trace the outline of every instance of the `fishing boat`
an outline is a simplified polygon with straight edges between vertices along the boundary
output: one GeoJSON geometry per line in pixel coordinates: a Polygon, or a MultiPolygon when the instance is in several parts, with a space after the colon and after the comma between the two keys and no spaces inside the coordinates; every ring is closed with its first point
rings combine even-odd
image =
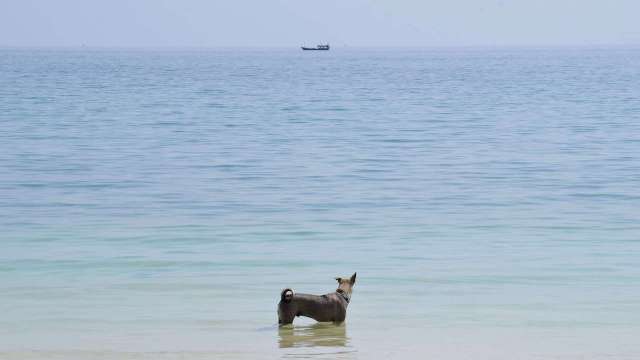
{"type": "Polygon", "coordinates": [[[329,50],[330,48],[329,44],[325,44],[327,45],[318,45],[315,47],[301,47],[303,51],[304,50],[329,50]]]}

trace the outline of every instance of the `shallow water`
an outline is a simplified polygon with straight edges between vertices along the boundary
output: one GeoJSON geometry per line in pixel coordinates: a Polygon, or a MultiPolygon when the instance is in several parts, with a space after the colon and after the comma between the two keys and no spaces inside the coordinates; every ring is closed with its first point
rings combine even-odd
{"type": "Polygon", "coordinates": [[[0,359],[277,358],[602,359],[640,358],[640,192],[640,49],[581,49],[335,50],[309,53],[293,50],[136,51],[132,50],[0,50],[0,239],[0,359]],[[358,271],[358,277],[346,324],[338,327],[302,319],[291,328],[278,329],[275,308],[283,286],[312,294],[335,290],[335,278],[358,271]]]}

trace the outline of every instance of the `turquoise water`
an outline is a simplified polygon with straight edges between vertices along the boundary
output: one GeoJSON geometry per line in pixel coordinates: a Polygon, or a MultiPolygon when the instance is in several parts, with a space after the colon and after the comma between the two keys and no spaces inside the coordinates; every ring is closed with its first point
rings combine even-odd
{"type": "Polygon", "coordinates": [[[640,80],[640,49],[485,49],[383,50],[345,49],[308,53],[297,50],[204,50],[200,51],[70,50],[0,50],[0,329],[0,359],[267,358],[610,359],[640,358],[640,80]],[[281,288],[292,287],[300,292],[323,293],[335,289],[335,278],[356,272],[358,277],[345,326],[321,325],[302,319],[291,329],[277,329],[276,306],[281,288]]]}

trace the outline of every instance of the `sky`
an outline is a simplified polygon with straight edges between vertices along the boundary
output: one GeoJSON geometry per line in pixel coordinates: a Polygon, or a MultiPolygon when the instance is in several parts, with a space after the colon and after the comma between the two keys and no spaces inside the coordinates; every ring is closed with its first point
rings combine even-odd
{"type": "Polygon", "coordinates": [[[640,45],[640,0],[261,0],[0,0],[0,46],[49,47],[61,46],[132,47],[287,47],[328,42],[335,46],[366,47],[397,46],[401,47],[456,46],[549,46],[640,45]]]}

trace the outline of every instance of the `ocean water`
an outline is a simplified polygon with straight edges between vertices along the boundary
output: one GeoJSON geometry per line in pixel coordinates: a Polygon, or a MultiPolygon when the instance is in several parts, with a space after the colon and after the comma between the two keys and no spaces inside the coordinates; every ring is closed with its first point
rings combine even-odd
{"type": "Polygon", "coordinates": [[[504,49],[333,49],[328,52],[302,52],[297,49],[201,50],[0,49],[0,359],[412,359],[639,359],[640,349],[640,48],[504,49]],[[277,328],[276,306],[281,288],[291,287],[300,292],[323,293],[335,290],[335,277],[359,273],[345,325],[340,326],[298,319],[293,327],[277,328]]]}

